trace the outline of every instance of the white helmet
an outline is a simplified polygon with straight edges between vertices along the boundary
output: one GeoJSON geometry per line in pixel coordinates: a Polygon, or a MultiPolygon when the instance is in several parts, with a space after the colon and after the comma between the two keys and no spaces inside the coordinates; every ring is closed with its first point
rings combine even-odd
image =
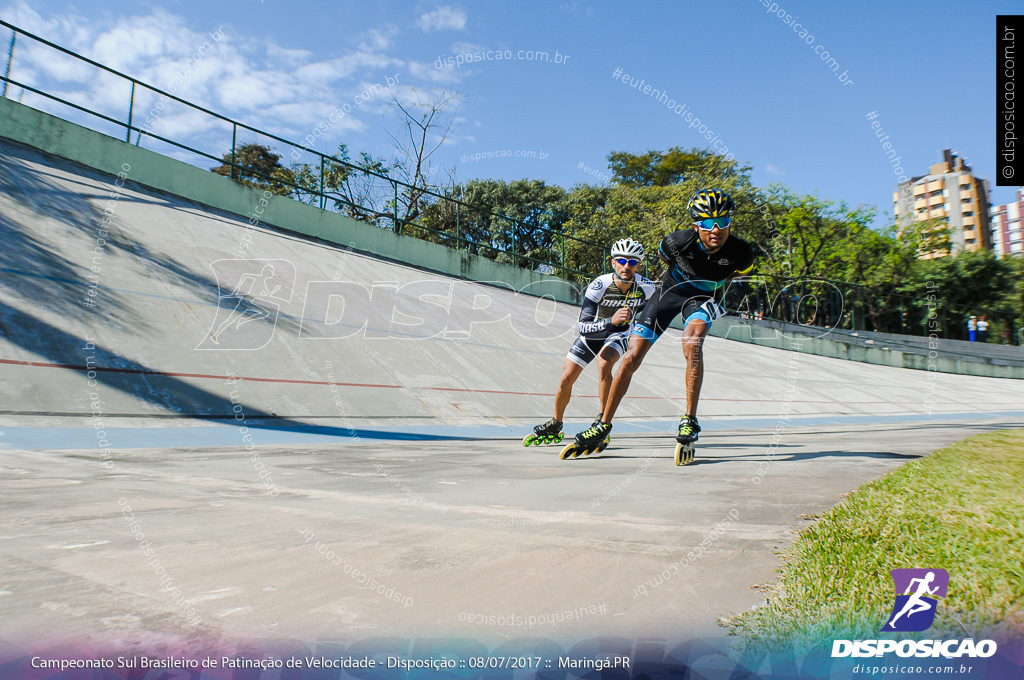
{"type": "Polygon", "coordinates": [[[626,238],[616,241],[611,248],[611,257],[622,256],[635,258],[641,261],[645,258],[645,252],[643,246],[637,241],[630,238],[626,238]]]}

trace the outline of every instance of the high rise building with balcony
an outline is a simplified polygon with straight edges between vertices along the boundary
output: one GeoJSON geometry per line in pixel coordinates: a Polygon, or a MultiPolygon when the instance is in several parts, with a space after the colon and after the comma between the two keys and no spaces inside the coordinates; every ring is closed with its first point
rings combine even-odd
{"type": "Polygon", "coordinates": [[[993,206],[991,210],[991,227],[993,248],[999,257],[1011,254],[1019,255],[1024,254],[1024,187],[1018,188],[1016,201],[1001,205],[993,206]]]}
{"type": "MultiPolygon", "coordinates": [[[[951,248],[953,253],[964,250],[973,251],[992,248],[988,183],[985,179],[974,177],[970,167],[958,156],[948,149],[943,152],[943,161],[931,166],[928,175],[915,177],[900,183],[894,195],[894,211],[897,223],[902,226],[918,221],[938,218],[951,228],[951,248]]],[[[949,251],[921,252],[923,258],[941,257],[950,254],[949,251]]]]}

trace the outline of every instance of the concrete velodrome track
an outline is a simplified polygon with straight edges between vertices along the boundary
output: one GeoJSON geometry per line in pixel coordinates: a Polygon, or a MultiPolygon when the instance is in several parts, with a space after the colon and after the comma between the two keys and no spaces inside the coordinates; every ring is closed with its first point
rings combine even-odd
{"type": "MultiPolygon", "coordinates": [[[[719,634],[716,619],[759,603],[753,586],[773,578],[777,549],[856,486],[971,433],[1024,424],[1024,382],[904,370],[835,360],[713,338],[708,341],[697,463],[675,468],[670,434],[683,405],[682,355],[675,335],[660,341],[635,379],[604,456],[562,462],[555,447],[523,449],[518,440],[546,417],[578,310],[491,286],[459,281],[286,234],[127,182],[3,141],[0,164],[0,640],[16,643],[69,640],[117,644],[178,643],[189,640],[441,634],[483,639],[719,634]]],[[[569,410],[569,436],[591,419],[597,409],[595,371],[586,371],[569,410]]]]}

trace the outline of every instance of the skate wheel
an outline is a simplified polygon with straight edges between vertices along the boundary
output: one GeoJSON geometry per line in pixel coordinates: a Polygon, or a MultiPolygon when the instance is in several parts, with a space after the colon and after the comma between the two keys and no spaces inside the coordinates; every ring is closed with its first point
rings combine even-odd
{"type": "Polygon", "coordinates": [[[555,443],[561,443],[564,439],[564,432],[561,432],[556,436],[555,443]]]}
{"type": "Polygon", "coordinates": [[[535,434],[530,434],[525,437],[522,441],[523,447],[528,447],[535,443],[536,439],[537,439],[535,434]]]}
{"type": "Polygon", "coordinates": [[[695,444],[691,442],[686,444],[681,443],[677,443],[675,451],[675,462],[678,467],[692,462],[695,457],[695,444]]]}
{"type": "Polygon", "coordinates": [[[564,448],[563,448],[560,454],[560,459],[565,460],[571,457],[576,457],[577,453],[575,440],[571,443],[564,448]]]}
{"type": "Polygon", "coordinates": [[[601,453],[609,446],[610,442],[610,438],[606,438],[596,449],[597,453],[601,453]]]}

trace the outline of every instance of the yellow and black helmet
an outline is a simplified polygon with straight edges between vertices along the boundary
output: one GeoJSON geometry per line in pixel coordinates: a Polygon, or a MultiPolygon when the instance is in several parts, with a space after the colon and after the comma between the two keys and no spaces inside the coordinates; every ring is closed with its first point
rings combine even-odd
{"type": "Polygon", "coordinates": [[[692,218],[697,220],[720,217],[729,217],[734,207],[733,201],[729,195],[720,189],[705,189],[699,191],[690,199],[687,208],[692,218]]]}

